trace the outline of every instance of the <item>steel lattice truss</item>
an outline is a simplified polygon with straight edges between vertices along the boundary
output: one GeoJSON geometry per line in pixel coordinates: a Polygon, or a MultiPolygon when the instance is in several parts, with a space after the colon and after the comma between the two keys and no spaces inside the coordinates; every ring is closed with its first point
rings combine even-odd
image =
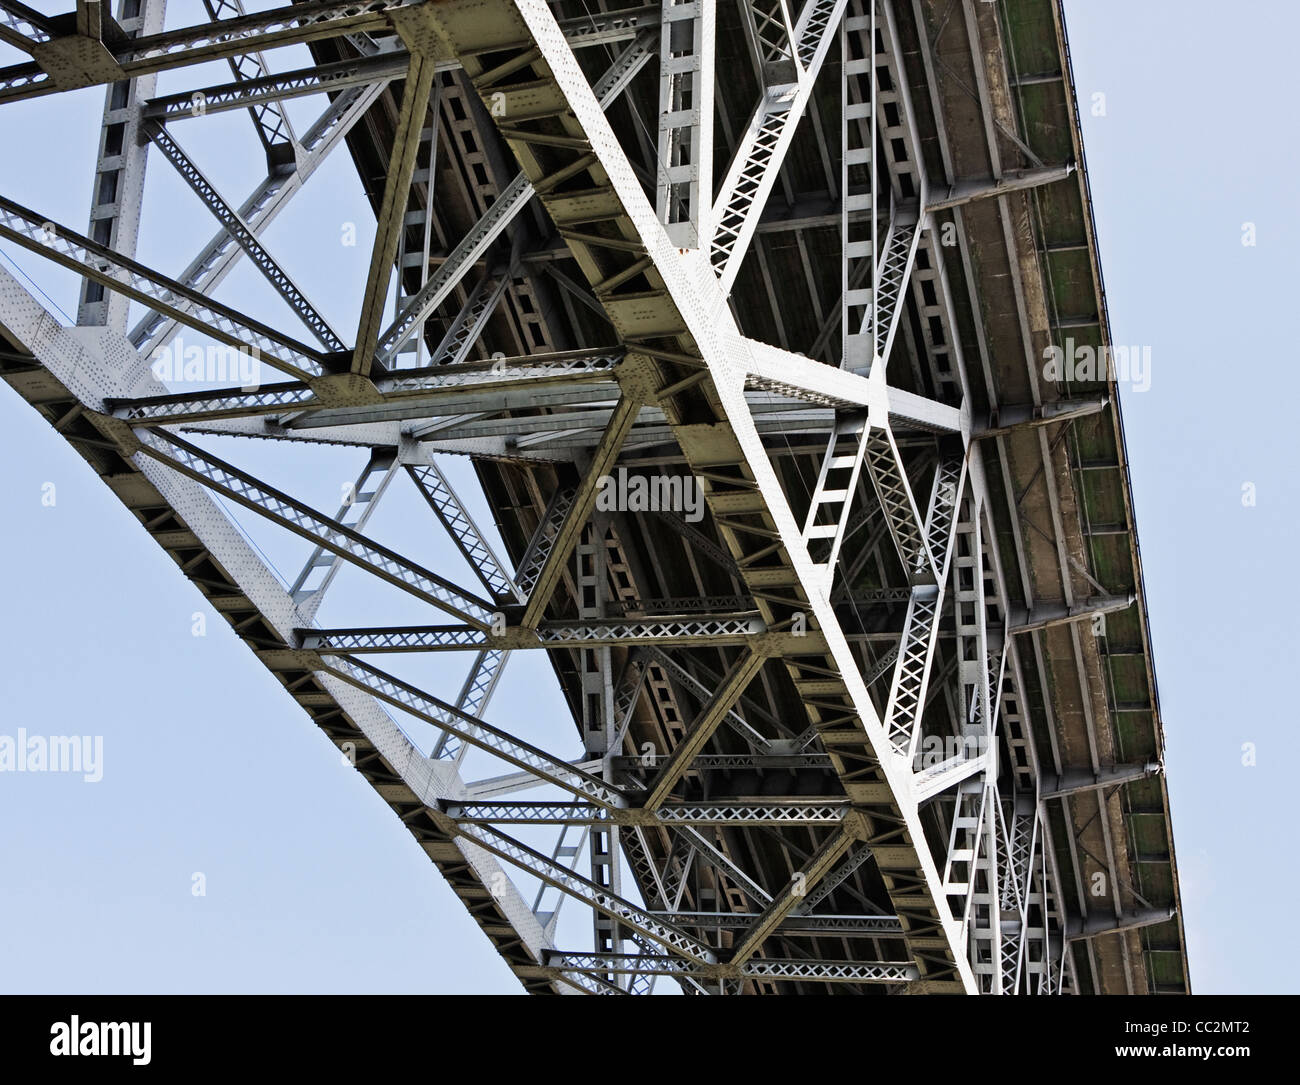
{"type": "Polygon", "coordinates": [[[921,0],[691,0],[618,10],[565,0],[373,0],[300,3],[247,15],[238,0],[204,0],[207,19],[165,27],[162,0],[125,0],[114,17],[93,1],[58,19],[0,0],[0,40],[30,58],[0,69],[0,103],[104,84],[107,103],[88,230],[0,197],[0,237],[83,277],[77,329],[61,325],[15,280],[0,272],[5,379],[77,449],[397,813],[529,991],[647,993],[661,977],[694,994],[841,990],[996,993],[1173,988],[1167,954],[1183,960],[1171,855],[1140,857],[1135,816],[1166,815],[1154,699],[1137,710],[1095,676],[1115,664],[1092,642],[1097,615],[1145,628],[1138,577],[1113,579],[1066,536],[1092,527],[1060,509],[1080,422],[1117,427],[1112,387],[1014,391],[997,312],[980,317],[979,225],[998,222],[1015,260],[1032,212],[1083,192],[1071,147],[1045,157],[990,87],[984,53],[1002,63],[1001,26],[1061,66],[1008,84],[1072,90],[1050,3],[929,5],[921,0]],[[270,222],[340,144],[361,167],[378,223],[356,329],[331,325],[261,238],[270,222]],[[214,453],[212,435],[356,449],[367,458],[341,509],[320,509],[214,453]],[[214,219],[212,239],[182,271],[165,273],[135,260],[147,160],[176,170],[214,219]],[[512,652],[547,652],[579,738],[561,751],[529,738],[529,721],[484,718],[512,652]],[[247,110],[269,170],[242,204],[226,199],[183,149],[187,128],[227,110],[247,110]],[[154,378],[149,362],[185,328],[258,355],[279,382],[175,392],[154,378]],[[406,488],[477,579],[418,563],[367,533],[376,505],[406,488]],[[318,621],[336,576],[356,569],[427,616],[420,624],[318,621]],[[278,578],[231,520],[230,507],[302,539],[312,552],[292,584],[278,578]],[[288,307],[274,328],[219,300],[221,280],[246,256],[288,307]],[[502,541],[482,531],[445,473],[448,455],[472,458],[502,541]],[[465,681],[438,695],[402,667],[431,653],[462,653],[465,681]],[[1056,539],[1045,551],[1015,508],[1045,472],[1056,539]],[[159,96],[157,74],[225,60],[231,79],[159,96]],[[663,502],[607,504],[607,484],[623,472],[658,478],[663,502]],[[1155,738],[1132,756],[1112,714],[1146,709],[1155,738]],[[318,121],[297,135],[283,103],[316,96],[318,121]],[[968,36],[974,79],[954,70],[953,34],[968,36]],[[587,913],[585,946],[559,918],[563,903],[587,913]],[[1157,893],[1133,864],[1164,861],[1169,884],[1157,893]],[[959,167],[976,144],[994,164],[990,178],[959,167]],[[499,774],[469,780],[470,756],[499,763],[499,774]],[[798,285],[773,273],[787,256],[807,277],[798,285]],[[436,737],[425,749],[407,735],[413,719],[436,737]],[[1022,483],[1023,449],[1040,458],[1022,483]]]}

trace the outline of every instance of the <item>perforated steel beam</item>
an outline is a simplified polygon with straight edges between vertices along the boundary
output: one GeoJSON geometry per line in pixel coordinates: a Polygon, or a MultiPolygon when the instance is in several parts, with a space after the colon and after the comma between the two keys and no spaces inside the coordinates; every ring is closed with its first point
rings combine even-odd
{"type": "Polygon", "coordinates": [[[663,0],[661,20],[658,152],[658,174],[656,180],[656,209],[673,243],[682,248],[699,248],[712,235],[711,216],[714,101],[714,52],[716,0],[663,0]]]}
{"type": "Polygon", "coordinates": [[[548,802],[446,803],[442,809],[459,823],[579,825],[645,825],[662,824],[687,825],[762,825],[766,824],[837,825],[844,819],[848,806],[845,802],[801,800],[788,802],[720,803],[673,802],[648,811],[635,808],[607,808],[588,803],[548,802]]]}
{"type": "MultiPolygon", "coordinates": [[[[136,254],[147,161],[147,146],[143,144],[137,110],[137,101],[152,94],[157,76],[148,75],[128,83],[120,82],[110,86],[106,92],[87,234],[95,241],[128,257],[136,254]]],[[[77,313],[77,324],[108,327],[121,332],[127,319],[128,297],[106,289],[102,282],[88,278],[82,284],[77,313]]],[[[116,11],[118,27],[130,37],[146,37],[163,29],[166,0],[145,0],[130,6],[120,0],[116,11]]],[[[77,29],[89,51],[103,50],[103,4],[109,0],[97,0],[77,7],[77,29]]],[[[53,47],[53,35],[45,32],[43,42],[30,50],[34,58],[44,55],[53,47]]],[[[21,18],[16,26],[32,25],[21,18]]],[[[14,11],[25,12],[20,4],[14,11]]],[[[41,23],[48,30],[51,24],[41,23]]]]}
{"type": "Polygon", "coordinates": [[[713,695],[702,707],[681,743],[672,749],[665,764],[659,767],[642,803],[643,807],[650,808],[660,805],[671,793],[677,783],[751,681],[756,677],[766,658],[762,652],[746,651],[731,667],[713,695]]]}

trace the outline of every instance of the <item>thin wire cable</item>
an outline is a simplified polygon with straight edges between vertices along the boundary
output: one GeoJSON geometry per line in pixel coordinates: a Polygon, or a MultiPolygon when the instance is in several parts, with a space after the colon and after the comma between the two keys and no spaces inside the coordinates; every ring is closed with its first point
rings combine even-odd
{"type": "Polygon", "coordinates": [[[68,321],[70,326],[76,325],[75,319],[68,315],[26,272],[9,254],[0,249],[0,255],[47,301],[68,321]]]}

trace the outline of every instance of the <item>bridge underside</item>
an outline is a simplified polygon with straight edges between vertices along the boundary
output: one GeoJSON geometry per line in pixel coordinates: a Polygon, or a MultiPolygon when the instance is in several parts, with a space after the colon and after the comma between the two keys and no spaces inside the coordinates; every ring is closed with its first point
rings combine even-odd
{"type": "Polygon", "coordinates": [[[75,447],[408,827],[528,991],[643,993],[670,979],[688,993],[1183,993],[1188,987],[1156,693],[1115,379],[1043,369],[1053,344],[1111,345],[1061,14],[1053,0],[737,0],[619,8],[570,0],[308,3],[246,16],[233,0],[205,0],[209,22],[165,31],[159,0],[130,0],[109,20],[91,2],[58,21],[2,0],[4,41],[32,58],[0,71],[0,110],[37,95],[104,83],[108,89],[89,228],[0,199],[0,236],[85,277],[77,327],[63,327],[15,280],[0,270],[1,374],[75,447]],[[258,238],[329,152],[345,142],[378,221],[357,329],[340,337],[258,238]],[[186,180],[215,219],[213,241],[182,271],[134,262],[148,158],[186,180]],[[227,202],[180,147],[188,127],[227,109],[249,110],[268,177],[241,205],[227,202]],[[350,450],[358,474],[337,511],[319,508],[240,463],[235,439],[299,451],[350,450]],[[257,352],[279,383],[165,386],[150,367],[178,330],[257,352]],[[545,651],[571,716],[562,728],[488,708],[511,658],[545,651]],[[422,565],[367,531],[372,514],[404,493],[448,543],[447,560],[422,565]],[[289,306],[274,328],[221,303],[221,279],[247,255],[289,306]],[[293,580],[276,575],[226,510],[232,506],[301,541],[305,559],[293,580]],[[282,103],[314,94],[321,120],[296,135],[282,103]],[[449,457],[470,458],[482,497],[456,494],[449,457]],[[453,687],[430,689],[427,676],[447,651],[459,654],[453,687]],[[228,59],[232,79],[213,85],[183,69],[228,59]],[[334,587],[350,575],[374,583],[370,606],[334,587]],[[485,499],[496,524],[486,533],[469,510],[485,499]]]}

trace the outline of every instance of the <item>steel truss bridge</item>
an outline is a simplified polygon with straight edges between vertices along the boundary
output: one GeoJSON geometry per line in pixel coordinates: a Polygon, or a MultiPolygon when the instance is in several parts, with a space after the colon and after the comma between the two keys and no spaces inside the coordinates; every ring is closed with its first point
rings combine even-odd
{"type": "Polygon", "coordinates": [[[1052,343],[1110,344],[1062,13],[1053,0],[678,0],[627,8],[596,0],[315,0],[246,13],[238,0],[120,2],[51,15],[0,0],[0,111],[31,98],[103,85],[105,101],[88,227],[0,198],[0,237],[82,277],[75,327],[57,319],[8,271],[0,271],[3,379],[68,440],[409,829],[527,991],[643,994],[668,980],[688,993],[1182,993],[1188,988],[1155,684],[1115,382],[1048,380],[1041,362],[1052,343]],[[330,153],[351,156],[378,222],[356,328],[336,328],[309,300],[262,235],[330,153]],[[318,508],[216,454],[234,438],[354,455],[360,472],[341,508],[318,508]],[[192,188],[212,237],[185,268],[156,269],[136,260],[148,158],[192,188]],[[150,362],[183,330],[256,354],[277,382],[174,391],[155,379],[150,362]],[[488,723],[489,702],[511,655],[545,651],[572,716],[559,749],[526,717],[488,723]],[[248,113],[247,155],[266,158],[266,179],[249,194],[220,192],[183,148],[189,131],[230,110],[248,113]],[[465,573],[427,568],[366,533],[373,511],[404,489],[456,547],[465,573]],[[603,507],[603,479],[620,471],[698,488],[707,511],[603,507]],[[288,306],[273,327],[222,301],[222,280],[247,258],[288,306]],[[232,508],[301,539],[309,554],[295,579],[276,575],[227,511],[232,508]],[[372,579],[376,601],[404,598],[390,625],[320,609],[343,570],[372,579]],[[486,534],[448,480],[448,456],[468,457],[496,523],[486,534]],[[411,676],[437,652],[459,652],[464,679],[435,693],[411,676]],[[286,102],[318,103],[316,123],[296,132],[286,102]]]}

